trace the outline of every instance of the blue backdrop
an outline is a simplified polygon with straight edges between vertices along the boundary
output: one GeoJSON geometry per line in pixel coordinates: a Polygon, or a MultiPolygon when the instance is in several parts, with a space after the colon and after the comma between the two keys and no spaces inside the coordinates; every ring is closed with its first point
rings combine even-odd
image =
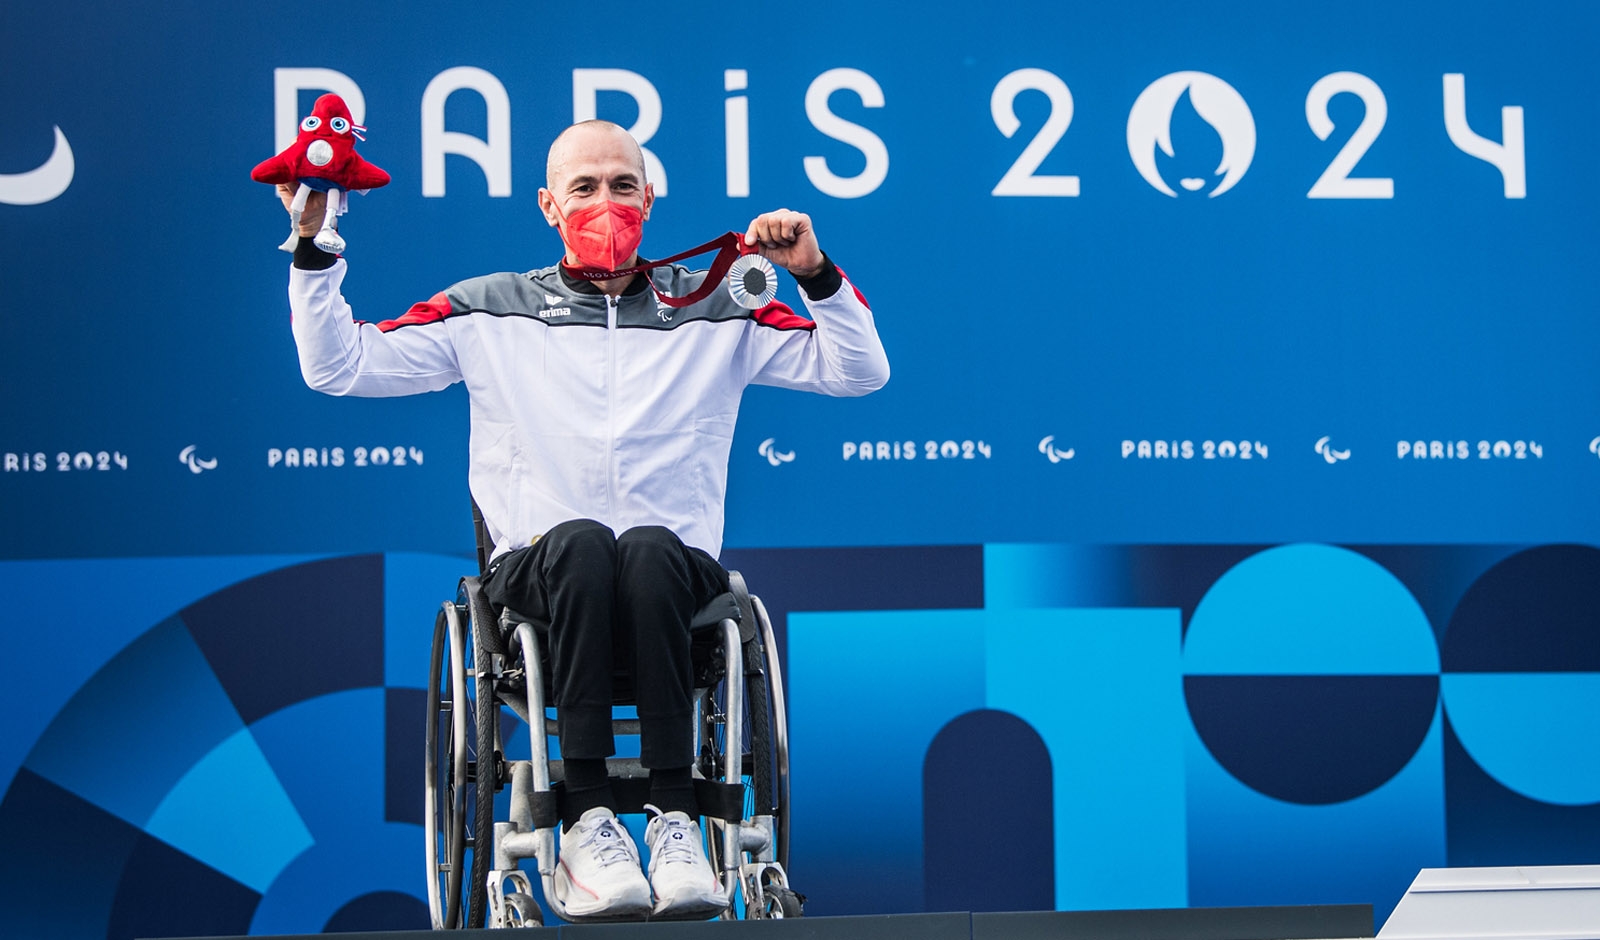
{"type": "Polygon", "coordinates": [[[895,374],[883,392],[846,402],[755,388],[746,398],[732,457],[726,555],[780,611],[792,674],[797,754],[796,880],[819,912],[972,908],[994,898],[940,867],[953,828],[994,844],[1006,821],[950,813],[966,792],[1016,792],[1044,879],[1009,904],[1066,908],[1368,901],[1383,915],[1423,865],[1592,862],[1600,839],[1599,599],[1600,423],[1595,280],[1598,10],[1590,3],[1104,4],[933,5],[912,14],[826,2],[799,9],[614,4],[601,15],[546,3],[277,5],[254,11],[183,0],[150,8],[68,2],[7,8],[0,22],[0,220],[4,220],[0,584],[9,654],[0,667],[11,724],[0,735],[0,922],[72,890],[78,936],[316,929],[414,916],[422,863],[371,864],[373,844],[421,854],[416,734],[429,611],[470,565],[464,395],[341,401],[304,388],[288,330],[282,207],[249,176],[324,89],[343,92],[370,130],[361,151],[395,181],[351,205],[346,294],[363,319],[387,319],[462,277],[551,264],[561,247],[535,206],[547,142],[575,117],[605,116],[641,136],[660,198],[641,251],[662,257],[784,205],[812,213],[823,244],[873,304],[895,374]],[[359,756],[319,773],[302,751],[334,727],[353,728],[359,756]],[[817,756],[859,746],[876,795],[869,806],[817,756]],[[156,887],[179,876],[216,882],[214,907],[170,905],[156,887]],[[897,743],[838,727],[880,698],[897,743]],[[1020,772],[977,785],[996,750],[1020,772]]]}

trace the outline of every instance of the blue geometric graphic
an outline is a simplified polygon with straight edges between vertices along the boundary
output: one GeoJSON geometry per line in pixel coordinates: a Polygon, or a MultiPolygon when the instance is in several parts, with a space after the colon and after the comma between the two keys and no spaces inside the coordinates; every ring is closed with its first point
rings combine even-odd
{"type": "Polygon", "coordinates": [[[1533,799],[1561,805],[1580,805],[1600,802],[1600,673],[1553,673],[1447,674],[1442,677],[1443,699],[1455,732],[1475,763],[1506,788],[1533,799]]]}
{"type": "Polygon", "coordinates": [[[1600,802],[1600,670],[1600,550],[1588,546],[1554,545],[1534,548],[1512,555],[1484,573],[1459,602],[1445,635],[1444,702],[1453,730],[1471,757],[1485,772],[1510,790],[1531,798],[1565,806],[1600,802]]]}
{"type": "Polygon", "coordinates": [[[1439,690],[1438,676],[1255,676],[1188,676],[1183,680],[1190,718],[1213,757],[1240,780],[1260,792],[1286,802],[1313,805],[1337,803],[1370,792],[1386,782],[1411,760],[1434,722],[1439,690]]]}
{"type": "Polygon", "coordinates": [[[1451,864],[1487,865],[1522,864],[1533,858],[1549,864],[1577,863],[1592,856],[1595,840],[1600,838],[1600,670],[1600,549],[1581,545],[1550,545],[1530,548],[1508,556],[1481,575],[1465,593],[1451,615],[1443,642],[1442,700],[1447,718],[1447,785],[1451,864]]]}
{"type": "Polygon", "coordinates": [[[217,746],[175,784],[151,816],[146,832],[258,892],[265,892],[287,864],[314,841],[249,728],[240,730],[217,746]]]}
{"type": "Polygon", "coordinates": [[[1190,904],[1235,905],[1246,895],[1263,904],[1372,902],[1380,925],[1418,868],[1442,864],[1445,856],[1443,782],[1436,642],[1428,621],[1407,588],[1379,565],[1352,551],[1317,544],[1272,548],[1245,559],[1220,578],[1197,606],[1185,637],[1184,668],[1192,736],[1186,748],[1188,765],[1190,904]]]}
{"type": "Polygon", "coordinates": [[[183,610],[183,620],[244,721],[248,723],[295,702],[345,688],[383,685],[384,609],[384,563],[382,555],[355,555],[284,568],[238,583],[196,601],[183,610]]]}
{"type": "MultiPolygon", "coordinates": [[[[296,795],[315,844],[299,855],[264,893],[251,927],[256,934],[315,932],[352,898],[377,890],[407,890],[414,896],[422,896],[420,827],[389,822],[384,817],[384,689],[370,688],[349,690],[301,702],[262,719],[252,729],[289,792],[296,795]]],[[[413,774],[411,781],[418,802],[421,795],[421,777],[413,774]]]]}
{"type": "MultiPolygon", "coordinates": [[[[384,639],[383,684],[392,688],[426,689],[428,680],[426,652],[431,646],[435,617],[443,601],[455,599],[455,586],[458,578],[477,573],[477,561],[473,557],[421,553],[393,552],[384,555],[382,600],[384,639]]],[[[417,732],[417,742],[421,740],[422,731],[417,732]]]]}
{"type": "MultiPolygon", "coordinates": [[[[36,847],[0,891],[4,920],[29,936],[100,938],[160,934],[319,931],[359,897],[366,913],[400,894],[411,899],[386,916],[414,926],[422,894],[419,826],[385,819],[389,773],[404,773],[413,799],[420,801],[420,768],[392,765],[385,752],[389,738],[388,691],[381,684],[351,685],[381,675],[385,652],[382,557],[367,556],[289,565],[204,595],[132,640],[76,691],[38,738],[0,805],[0,840],[36,847]],[[71,891],[73,915],[35,919],[25,911],[58,909],[64,904],[45,901],[64,889],[71,891]],[[203,902],[172,908],[172,884],[208,891],[203,902]],[[241,702],[261,716],[246,725],[236,703],[241,702]],[[107,881],[84,883],[89,872],[104,872],[107,881]],[[329,692],[295,699],[318,687],[329,692]]],[[[434,597],[449,596],[461,562],[452,559],[434,597]]],[[[445,567],[413,560],[408,577],[445,567]]],[[[97,562],[76,562],[79,577],[94,578],[97,562]]],[[[422,716],[418,710],[411,737],[420,743],[422,716]]],[[[426,645],[411,650],[420,661],[426,645]]]]}
{"type": "Polygon", "coordinates": [[[1461,867],[1590,864],[1600,832],[1600,803],[1562,805],[1533,799],[1509,789],[1482,769],[1460,743],[1447,714],[1445,724],[1445,783],[1449,864],[1461,867]]]}
{"type": "Polygon", "coordinates": [[[1600,672],[1600,548],[1581,545],[1547,545],[1527,549],[1508,556],[1483,573],[1462,596],[1450,616],[1442,644],[1443,669],[1449,673],[1519,673],[1600,672]]]}
{"type": "MultiPolygon", "coordinates": [[[[1179,625],[1175,610],[1085,610],[909,611],[789,614],[794,752],[829,754],[831,767],[862,769],[858,775],[823,780],[812,774],[795,789],[795,865],[824,865],[829,858],[852,857],[861,893],[834,892],[828,912],[916,910],[923,895],[922,792],[918,769],[938,730],[961,714],[985,707],[1013,714],[1033,727],[1049,749],[1053,780],[1056,908],[1183,906],[1186,899],[1183,844],[1172,837],[1184,827],[1179,743],[1183,717],[1178,668],[1179,625]],[[893,723],[892,735],[838,733],[865,714],[893,723]],[[823,841],[807,833],[806,818],[829,833],[823,841]]],[[[1006,762],[1004,754],[973,754],[973,760],[1006,762]]]]}
{"type": "Polygon", "coordinates": [[[1265,550],[1238,564],[1215,582],[1193,615],[1184,642],[1185,675],[1430,675],[1439,672],[1439,650],[1426,618],[1407,588],[1385,569],[1356,552],[1325,545],[1290,545],[1265,550]]]}
{"type": "Polygon", "coordinates": [[[1196,907],[1253,904],[1372,903],[1377,926],[1384,921],[1420,868],[1446,865],[1445,815],[1440,725],[1437,715],[1411,761],[1380,787],[1350,800],[1323,805],[1302,805],[1275,799],[1244,784],[1217,760],[1195,731],[1186,740],[1188,822],[1189,904],[1196,907]]]}
{"type": "Polygon", "coordinates": [[[143,835],[139,829],[26,769],[18,771],[0,803],[0,843],[8,848],[0,854],[0,908],[9,933],[30,940],[58,937],[94,939],[108,937],[107,923],[120,888],[118,882],[143,835]],[[95,861],[94,868],[84,866],[89,858],[95,861]],[[85,877],[100,872],[104,877],[85,877]]]}
{"type": "Polygon", "coordinates": [[[89,564],[79,561],[29,561],[0,564],[0,600],[13,610],[26,610],[49,598],[76,598],[90,584],[98,599],[93,603],[76,607],[68,636],[57,629],[31,629],[20,621],[6,635],[8,655],[0,660],[0,676],[11,697],[9,721],[12,733],[0,738],[0,782],[8,781],[67,702],[110,660],[147,632],[197,598],[272,569],[305,561],[303,556],[242,556],[234,557],[174,559],[119,558],[101,559],[89,564]],[[71,646],[71,655],[59,655],[63,644],[71,646]],[[50,670],[37,668],[44,660],[54,663],[50,670]]]}
{"type": "Polygon", "coordinates": [[[1382,567],[1355,552],[1317,544],[1271,548],[1243,561],[1219,579],[1196,608],[1184,640],[1185,689],[1193,725],[1215,759],[1246,784],[1270,796],[1296,803],[1323,804],[1351,799],[1377,788],[1409,762],[1436,719],[1438,647],[1425,616],[1406,588],[1382,567]]]}
{"type": "MultiPolygon", "coordinates": [[[[1012,898],[1012,906],[1109,907],[1372,902],[1380,922],[1419,868],[1451,864],[1567,864],[1588,860],[1600,831],[1592,746],[1600,672],[1558,668],[1583,659],[1593,548],[1391,547],[1359,552],[1332,546],[1005,546],[886,550],[877,558],[820,550],[744,553],[787,625],[795,819],[792,873],[813,914],[935,909],[960,902],[946,858],[964,838],[976,859],[990,849],[974,785],[1029,821],[1049,853],[1050,891],[1012,898]],[[975,597],[980,584],[985,609],[820,612],[806,605],[975,597]],[[1483,671],[1429,671],[1429,642],[1441,633],[1448,661],[1490,668],[1483,671]],[[1454,572],[1422,593],[1387,572],[1454,572]],[[1417,615],[1416,593],[1453,617],[1447,631],[1417,615]],[[928,590],[897,574],[907,564],[939,584],[928,590]],[[1111,609],[1036,606],[1111,602],[1111,609]],[[1180,611],[1193,611],[1182,646],[1180,611]]],[[[140,608],[166,611],[99,657],[102,665],[59,702],[1,800],[0,914],[16,936],[86,938],[422,926],[419,770],[422,692],[414,685],[434,612],[471,559],[421,554],[324,560],[240,563],[241,583],[140,608]],[[247,677],[249,652],[273,643],[260,624],[337,581],[371,610],[286,627],[295,654],[276,649],[247,677]],[[174,908],[163,892],[179,882],[204,897],[174,908]],[[245,724],[235,703],[269,711],[245,724]],[[348,671],[308,661],[332,653],[348,671]],[[319,629],[350,632],[320,643],[319,629]]],[[[126,561],[55,563],[57,580],[88,581],[126,561]]],[[[170,561],[172,583],[202,583],[217,563],[170,561]]]]}
{"type": "Polygon", "coordinates": [[[925,904],[930,911],[1012,911],[1055,909],[1054,832],[1040,821],[1054,818],[1053,775],[1048,748],[1033,727],[1009,712],[981,709],[952,719],[930,743],[923,765],[923,817],[925,904]],[[977,832],[991,837],[974,838],[977,832]]]}
{"type": "Polygon", "coordinates": [[[37,742],[25,765],[28,769],[137,826],[146,827],[166,796],[209,752],[245,728],[234,707],[180,619],[174,617],[157,626],[118,655],[72,698],[37,742]]]}

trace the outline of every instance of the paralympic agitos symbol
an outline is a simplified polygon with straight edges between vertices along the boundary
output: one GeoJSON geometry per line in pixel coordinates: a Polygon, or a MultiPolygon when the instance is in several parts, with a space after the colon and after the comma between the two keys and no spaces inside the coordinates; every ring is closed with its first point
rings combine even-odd
{"type": "Polygon", "coordinates": [[[51,201],[64,193],[71,183],[75,172],[75,158],[66,137],[57,125],[54,129],[54,143],[52,151],[45,163],[31,170],[15,174],[0,174],[0,203],[12,205],[37,205],[51,201]]]}

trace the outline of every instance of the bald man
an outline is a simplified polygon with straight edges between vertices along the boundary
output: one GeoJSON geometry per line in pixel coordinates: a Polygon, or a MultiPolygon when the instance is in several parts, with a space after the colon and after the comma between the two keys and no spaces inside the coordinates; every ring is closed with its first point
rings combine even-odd
{"type": "Polygon", "coordinates": [[[465,383],[471,406],[469,484],[496,548],[484,584],[489,599],[547,624],[566,793],[555,893],[573,917],[712,917],[729,903],[704,854],[691,775],[694,736],[689,624],[694,612],[729,586],[719,562],[729,453],[741,394],[752,383],[844,396],[864,395],[888,381],[888,362],[865,301],[821,250],[809,216],[783,209],[758,215],[746,228],[743,242],[795,276],[811,318],[776,302],[748,310],[720,288],[685,308],[657,302],[657,293],[684,298],[707,276],[673,264],[642,270],[637,248],[656,201],[637,142],[617,124],[590,120],[566,129],[551,146],[538,206],[567,249],[560,263],[528,272],[492,274],[460,282],[390,321],[357,324],[339,291],[347,263],[312,244],[322,216],[320,201],[306,206],[290,277],[293,329],[304,377],[311,387],[334,395],[399,396],[465,383]],[[615,666],[631,671],[641,728],[641,763],[650,770],[649,878],[627,831],[618,824],[605,759],[614,753],[610,721],[615,666]]]}

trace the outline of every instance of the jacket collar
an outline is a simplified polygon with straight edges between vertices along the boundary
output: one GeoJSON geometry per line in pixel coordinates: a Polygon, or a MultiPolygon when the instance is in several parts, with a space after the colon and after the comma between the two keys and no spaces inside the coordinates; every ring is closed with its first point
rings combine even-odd
{"type": "MultiPolygon", "coordinates": [[[[598,295],[602,293],[595,283],[570,274],[563,260],[557,264],[559,274],[567,288],[575,293],[598,295]]],[[[622,292],[622,296],[633,296],[649,290],[649,281],[647,275],[636,274],[622,292]]],[[[649,264],[645,259],[640,258],[638,264],[649,264]]]]}

